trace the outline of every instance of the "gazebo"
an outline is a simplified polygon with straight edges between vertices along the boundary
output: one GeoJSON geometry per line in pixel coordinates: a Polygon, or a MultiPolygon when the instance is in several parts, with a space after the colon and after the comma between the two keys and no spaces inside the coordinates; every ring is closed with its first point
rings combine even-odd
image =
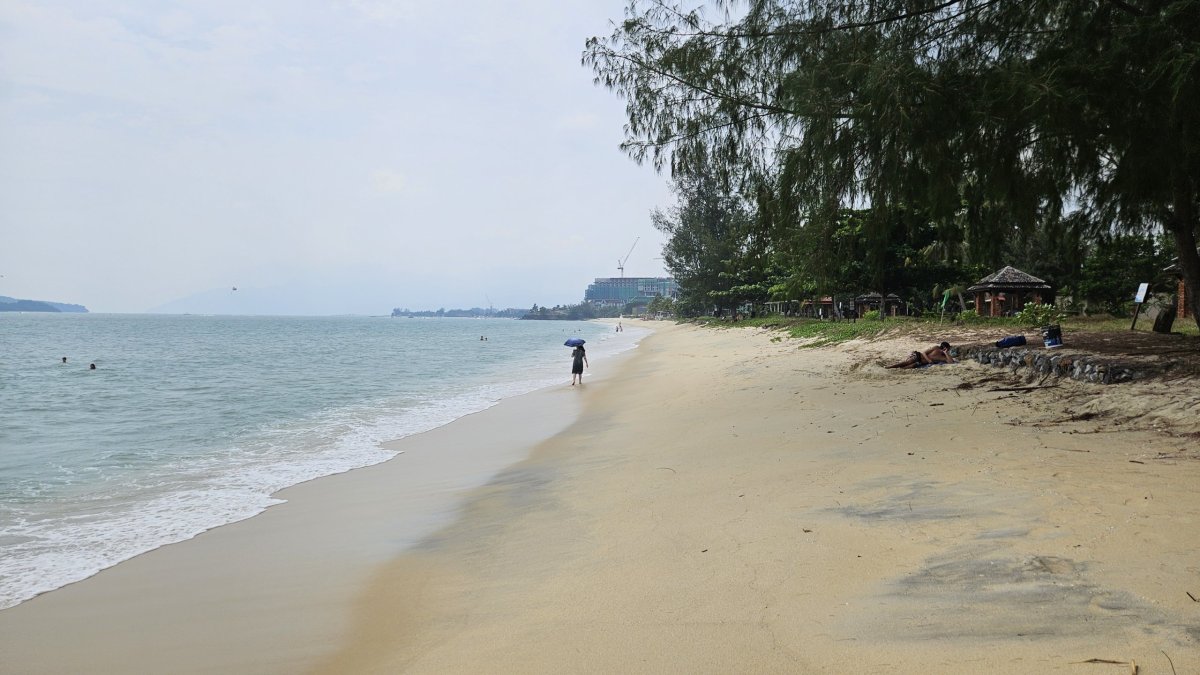
{"type": "Polygon", "coordinates": [[[897,315],[898,308],[902,305],[902,301],[896,294],[888,294],[885,299],[881,293],[876,292],[872,292],[855,297],[854,304],[859,316],[864,316],[870,311],[878,310],[882,305],[886,314],[893,316],[897,315]]]}
{"type": "Polygon", "coordinates": [[[1000,270],[982,279],[966,290],[975,295],[975,307],[978,314],[986,316],[1001,316],[1010,315],[1024,308],[1025,303],[1043,304],[1043,298],[1051,298],[1053,290],[1045,281],[1010,266],[1006,266],[1000,270]]]}

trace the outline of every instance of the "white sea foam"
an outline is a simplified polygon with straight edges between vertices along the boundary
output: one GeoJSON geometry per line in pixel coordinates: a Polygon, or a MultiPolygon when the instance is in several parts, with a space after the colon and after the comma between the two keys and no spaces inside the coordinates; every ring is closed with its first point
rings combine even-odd
{"type": "MultiPolygon", "coordinates": [[[[495,366],[491,374],[463,387],[447,374],[428,373],[426,386],[398,397],[376,396],[283,419],[275,419],[203,453],[144,452],[140,454],[106,451],[104,468],[77,461],[52,465],[58,488],[41,487],[36,476],[9,480],[9,498],[0,505],[0,608],[12,606],[34,596],[93,575],[102,569],[164,545],[189,539],[209,529],[249,518],[280,502],[273,494],[284,487],[388,460],[395,454],[383,448],[382,443],[426,431],[490,407],[503,399],[562,382],[566,362],[561,353],[548,350],[524,354],[495,366]]],[[[646,331],[628,327],[622,335],[598,331],[589,334],[589,358],[596,364],[634,347],[646,331]]],[[[294,396],[313,396],[312,387],[294,396]]]]}

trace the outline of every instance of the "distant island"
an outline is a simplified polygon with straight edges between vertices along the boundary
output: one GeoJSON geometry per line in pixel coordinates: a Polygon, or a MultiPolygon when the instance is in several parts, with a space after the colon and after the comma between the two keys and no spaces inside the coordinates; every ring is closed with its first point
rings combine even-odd
{"type": "Polygon", "coordinates": [[[622,306],[604,306],[586,301],[582,303],[570,305],[559,305],[551,308],[534,304],[530,310],[526,310],[520,318],[527,320],[566,320],[573,321],[588,320],[598,318],[613,318],[621,316],[622,306]]]}
{"type": "Polygon", "coordinates": [[[437,310],[412,310],[405,308],[394,308],[391,313],[391,317],[406,317],[411,318],[415,317],[428,318],[455,317],[464,318],[511,318],[518,319],[523,317],[529,310],[510,308],[500,310],[479,308],[463,309],[448,309],[441,308],[437,310]]]}
{"type": "Polygon", "coordinates": [[[575,305],[559,305],[551,308],[534,304],[531,309],[507,308],[502,310],[477,308],[465,309],[412,310],[405,308],[396,308],[392,310],[391,317],[412,317],[430,318],[453,317],[480,318],[506,318],[530,320],[586,320],[604,317],[621,317],[622,306],[603,306],[586,301],[575,305]]]}
{"type": "Polygon", "coordinates": [[[5,296],[0,296],[0,312],[48,312],[71,313],[88,313],[88,309],[82,305],[13,298],[5,296]]]}

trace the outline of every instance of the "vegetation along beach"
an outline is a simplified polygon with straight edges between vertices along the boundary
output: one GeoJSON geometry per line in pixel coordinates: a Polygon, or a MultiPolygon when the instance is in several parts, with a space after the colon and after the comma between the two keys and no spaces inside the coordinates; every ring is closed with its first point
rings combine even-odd
{"type": "Polygon", "coordinates": [[[752,0],[630,0],[422,3],[400,1],[147,3],[11,0],[0,9],[0,278],[0,673],[379,673],[1200,674],[1200,0],[752,0]]]}

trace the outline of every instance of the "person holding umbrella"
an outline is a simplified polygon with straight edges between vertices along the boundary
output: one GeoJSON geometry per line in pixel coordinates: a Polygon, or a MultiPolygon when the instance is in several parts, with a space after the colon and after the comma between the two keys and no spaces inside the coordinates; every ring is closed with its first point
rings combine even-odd
{"type": "Polygon", "coordinates": [[[582,375],[584,370],[588,365],[586,356],[586,352],[583,346],[585,340],[578,338],[570,338],[564,343],[566,346],[573,347],[572,356],[573,360],[572,365],[572,386],[575,386],[577,381],[579,385],[582,385],[582,375]]]}

